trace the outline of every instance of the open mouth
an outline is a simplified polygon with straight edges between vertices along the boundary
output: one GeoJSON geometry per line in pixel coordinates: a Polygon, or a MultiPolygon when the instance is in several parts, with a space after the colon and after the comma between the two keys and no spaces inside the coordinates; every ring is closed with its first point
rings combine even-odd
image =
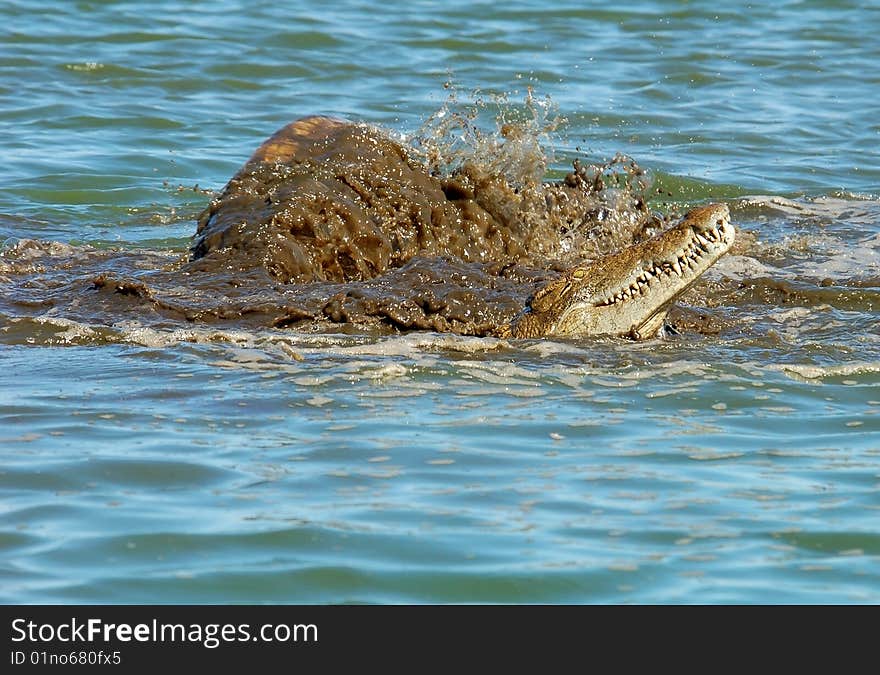
{"type": "Polygon", "coordinates": [[[680,292],[685,284],[692,283],[718,259],[732,244],[732,229],[727,218],[719,218],[708,229],[697,231],[692,228],[690,240],[679,251],[677,255],[666,260],[652,261],[641,270],[629,285],[614,292],[595,304],[596,307],[608,307],[636,298],[643,297],[661,283],[671,278],[673,288],[680,292]]]}

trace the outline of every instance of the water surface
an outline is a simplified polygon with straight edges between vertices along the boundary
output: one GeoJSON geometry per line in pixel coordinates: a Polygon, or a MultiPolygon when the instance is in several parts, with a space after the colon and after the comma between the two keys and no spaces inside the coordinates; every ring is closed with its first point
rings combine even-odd
{"type": "Polygon", "coordinates": [[[0,272],[0,521],[0,600],[7,602],[610,602],[879,602],[880,598],[880,256],[880,174],[876,109],[879,10],[865,2],[716,3],[710,8],[653,0],[615,8],[584,8],[581,3],[410,3],[396,8],[369,2],[310,3],[218,2],[185,8],[170,2],[22,2],[3,4],[0,49],[0,232],[6,263],[25,240],[37,240],[33,261],[50,279],[67,250],[93,247],[109,268],[127,256],[162,264],[185,254],[199,212],[267,135],[298,116],[321,113],[365,120],[412,138],[453,94],[491,134],[496,118],[528,120],[527,89],[547,115],[566,119],[553,133],[532,129],[548,156],[549,178],[559,178],[577,156],[603,162],[621,151],[649,170],[660,212],[706,201],[728,200],[742,246],[719,263],[685,304],[705,312],[719,328],[659,340],[506,341],[435,334],[318,334],[206,324],[174,325],[144,319],[90,322],[34,304],[27,312],[9,309],[10,280],[0,272]]]}

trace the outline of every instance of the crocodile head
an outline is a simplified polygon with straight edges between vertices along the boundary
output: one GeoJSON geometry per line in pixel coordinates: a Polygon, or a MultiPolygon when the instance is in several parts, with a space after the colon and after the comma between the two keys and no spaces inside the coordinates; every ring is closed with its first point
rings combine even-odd
{"type": "Polygon", "coordinates": [[[639,339],[655,336],[662,329],[668,307],[730,248],[735,236],[727,204],[711,204],[690,210],[680,222],[656,236],[587,265],[570,270],[538,291],[532,299],[529,308],[503,332],[512,337],[566,336],[570,337],[624,335],[639,339]]]}

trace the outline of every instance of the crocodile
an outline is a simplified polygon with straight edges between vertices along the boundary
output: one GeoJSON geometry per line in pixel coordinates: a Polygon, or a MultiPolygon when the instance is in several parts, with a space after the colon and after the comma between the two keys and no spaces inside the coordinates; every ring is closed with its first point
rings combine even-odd
{"type": "Polygon", "coordinates": [[[519,338],[550,336],[566,337],[624,335],[637,339],[652,337],[662,331],[669,306],[732,246],[735,234],[727,204],[714,203],[692,209],[675,225],[653,237],[585,266],[577,266],[542,288],[533,297],[526,312],[508,327],[502,328],[501,334],[519,338]]]}
{"type": "MultiPolygon", "coordinates": [[[[265,140],[199,217],[190,255],[190,273],[200,268],[232,270],[259,269],[284,289],[314,290],[315,284],[331,287],[360,284],[354,291],[340,292],[324,306],[323,314],[345,321],[344,301],[358,298],[395,274],[410,273],[420,260],[456,260],[503,270],[563,255],[559,235],[527,208],[526,190],[514,187],[502,179],[465,165],[448,176],[431,170],[411,149],[376,127],[330,117],[314,116],[295,120],[265,140]]],[[[644,340],[661,332],[669,306],[730,248],[735,236],[726,204],[710,204],[692,209],[676,224],[650,238],[637,241],[585,264],[564,265],[560,276],[546,269],[534,292],[495,325],[470,332],[508,338],[623,336],[644,340]]],[[[541,205],[578,204],[576,180],[565,184],[540,186],[537,200],[541,205]]],[[[442,284],[435,275],[420,278],[433,289],[442,284]]],[[[418,299],[422,305],[445,304],[444,298],[418,299]]],[[[444,320],[438,324],[443,331],[451,324],[444,320]]]]}

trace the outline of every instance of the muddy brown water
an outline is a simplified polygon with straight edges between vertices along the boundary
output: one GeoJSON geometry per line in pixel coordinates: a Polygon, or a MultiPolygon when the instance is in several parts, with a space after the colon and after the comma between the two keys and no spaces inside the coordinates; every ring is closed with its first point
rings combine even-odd
{"type": "MultiPolygon", "coordinates": [[[[314,116],[291,123],[264,142],[199,216],[189,252],[183,254],[153,250],[115,250],[25,239],[8,247],[0,264],[5,290],[1,301],[6,315],[60,318],[93,327],[133,324],[159,329],[191,324],[220,325],[231,328],[286,328],[302,331],[387,333],[413,329],[491,337],[524,310],[535,291],[568,267],[590,261],[656,233],[671,219],[648,209],[649,185],[636,163],[618,158],[605,164],[575,163],[561,181],[542,181],[531,171],[503,171],[476,153],[446,170],[379,127],[314,116]]],[[[736,307],[782,305],[861,307],[876,300],[872,281],[803,276],[796,280],[779,279],[725,263],[726,272],[698,282],[670,312],[670,324],[681,331],[713,334],[728,330],[762,330],[741,320],[736,307]]],[[[735,257],[756,248],[756,235],[743,231],[730,254],[735,257]]],[[[511,157],[522,156],[530,149],[507,150],[511,157]]],[[[501,141],[516,146],[521,134],[501,141]]]]}
{"type": "Polygon", "coordinates": [[[190,254],[176,258],[144,251],[113,252],[41,242],[24,242],[6,259],[4,272],[12,289],[6,299],[20,310],[30,307],[90,323],[117,322],[126,318],[159,325],[170,322],[222,322],[246,326],[290,327],[305,330],[429,330],[488,336],[521,312],[536,289],[564,269],[632,243],[662,227],[664,221],[647,208],[636,164],[617,161],[604,165],[575,164],[562,181],[546,182],[527,177],[516,180],[488,171],[476,161],[465,161],[446,174],[430,166],[416,152],[377,127],[315,116],[290,123],[262,144],[200,216],[190,254]]]}

